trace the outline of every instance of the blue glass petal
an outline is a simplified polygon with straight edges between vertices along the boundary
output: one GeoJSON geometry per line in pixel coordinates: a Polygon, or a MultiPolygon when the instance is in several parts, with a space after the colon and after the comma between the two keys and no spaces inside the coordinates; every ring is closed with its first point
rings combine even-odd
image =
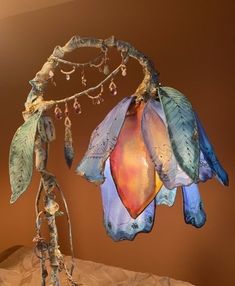
{"type": "Polygon", "coordinates": [[[208,163],[205,159],[204,155],[203,155],[202,151],[200,151],[200,155],[199,170],[199,180],[203,182],[207,181],[207,180],[212,178],[213,176],[213,172],[208,163]]]}
{"type": "Polygon", "coordinates": [[[222,166],[217,158],[212,145],[211,144],[207,135],[196,113],[195,116],[196,118],[199,134],[200,149],[202,150],[204,156],[210,167],[217,176],[217,177],[221,183],[222,182],[224,185],[228,185],[229,184],[229,180],[228,175],[222,166]]]}
{"type": "Polygon", "coordinates": [[[109,155],[114,148],[116,143],[128,109],[134,97],[126,97],[117,105],[111,110],[105,118],[92,133],[88,149],[84,157],[80,163],[77,168],[77,173],[92,182],[99,184],[103,182],[104,180],[103,172],[104,168],[104,163],[109,156],[109,155]]]}
{"type": "Polygon", "coordinates": [[[168,189],[163,185],[158,193],[155,198],[156,204],[157,205],[166,205],[170,207],[173,206],[173,205],[175,201],[177,188],[175,188],[171,190],[168,189]]]}
{"type": "Polygon", "coordinates": [[[123,204],[117,192],[116,187],[113,180],[110,169],[110,162],[109,157],[105,164],[105,168],[104,172],[105,180],[101,187],[101,191],[103,207],[104,215],[104,225],[108,234],[114,241],[127,240],[133,240],[138,233],[143,232],[150,232],[153,226],[155,213],[155,200],[152,201],[139,216],[135,219],[132,218],[123,204]]]}
{"type": "Polygon", "coordinates": [[[184,186],[182,187],[183,199],[183,207],[185,222],[194,226],[198,228],[202,227],[205,224],[206,220],[206,214],[203,208],[203,204],[200,195],[199,190],[197,184],[192,184],[189,186],[184,186]]]}

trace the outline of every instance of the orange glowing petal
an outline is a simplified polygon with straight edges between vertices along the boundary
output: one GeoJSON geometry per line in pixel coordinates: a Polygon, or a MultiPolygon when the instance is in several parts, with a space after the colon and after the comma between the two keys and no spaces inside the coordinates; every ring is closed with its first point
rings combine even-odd
{"type": "Polygon", "coordinates": [[[127,115],[120,133],[115,147],[110,156],[111,167],[112,175],[114,180],[120,197],[124,205],[132,217],[135,218],[141,213],[154,198],[156,194],[160,189],[162,185],[161,180],[155,172],[154,165],[149,155],[144,143],[141,131],[141,120],[143,111],[144,103],[141,103],[136,109],[132,109],[127,115]]]}
{"type": "Polygon", "coordinates": [[[163,183],[160,178],[157,172],[155,172],[155,195],[159,192],[163,184],[163,183]]]}

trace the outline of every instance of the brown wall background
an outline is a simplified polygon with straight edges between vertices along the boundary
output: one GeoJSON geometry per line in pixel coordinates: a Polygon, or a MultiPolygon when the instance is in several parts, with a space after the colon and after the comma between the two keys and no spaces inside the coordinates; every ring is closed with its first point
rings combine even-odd
{"type": "MultiPolygon", "coordinates": [[[[57,141],[52,143],[49,170],[57,175],[59,181],[65,192],[71,212],[76,256],[81,258],[118,266],[137,271],[151,272],[187,281],[201,286],[216,285],[235,285],[234,267],[235,239],[234,145],[234,65],[235,31],[234,26],[233,1],[174,1],[170,0],[158,1],[100,1],[82,0],[55,7],[8,18],[0,21],[0,101],[1,106],[0,173],[0,250],[18,244],[31,245],[34,234],[34,201],[39,177],[35,173],[30,189],[13,206],[9,205],[10,191],[8,172],[8,158],[9,146],[14,133],[22,123],[21,113],[24,101],[30,88],[28,82],[40,68],[57,44],[62,45],[74,34],[104,38],[114,35],[118,38],[128,41],[152,58],[161,74],[162,83],[179,89],[185,93],[194,105],[215,147],[218,156],[230,174],[230,187],[226,189],[215,180],[199,185],[208,217],[206,225],[200,231],[184,224],[180,191],[174,208],[159,207],[154,228],[150,234],[138,236],[134,242],[114,243],[106,234],[102,224],[102,214],[101,201],[98,188],[74,174],[74,170],[85,151],[92,131],[110,109],[122,98],[133,93],[142,78],[141,68],[133,61],[128,67],[128,78],[117,78],[119,96],[112,99],[107,92],[106,100],[100,107],[94,107],[85,97],[81,100],[83,111],[82,116],[73,116],[73,133],[77,153],[72,171],[68,171],[63,160],[63,122],[56,122],[57,134],[57,141]]],[[[82,88],[77,73],[69,83],[58,75],[57,88],[48,90],[47,98],[63,98],[82,88]]],[[[64,218],[58,220],[62,250],[68,254],[67,230],[64,218]]],[[[80,51],[73,56],[73,60],[88,59],[93,52],[80,51]]],[[[91,84],[96,82],[97,77],[87,75],[91,84]]]]}

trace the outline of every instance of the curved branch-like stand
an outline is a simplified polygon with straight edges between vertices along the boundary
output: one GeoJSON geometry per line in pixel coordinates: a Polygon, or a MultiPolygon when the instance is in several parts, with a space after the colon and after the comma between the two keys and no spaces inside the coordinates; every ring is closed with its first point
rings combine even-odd
{"type": "MultiPolygon", "coordinates": [[[[192,185],[195,192],[184,204],[186,222],[200,228],[203,224],[206,218],[196,184],[200,181],[205,181],[215,174],[224,185],[228,185],[228,176],[218,160],[203,128],[193,109],[191,104],[182,93],[172,87],[160,87],[158,80],[158,74],[152,62],[142,53],[138,51],[129,43],[117,40],[113,36],[105,40],[90,38],[82,38],[75,35],[64,47],[57,46],[42,68],[31,82],[32,88],[27,98],[23,115],[26,122],[18,129],[13,138],[10,150],[9,168],[12,191],[11,203],[15,202],[21,194],[25,192],[30,182],[33,170],[33,152],[35,152],[35,159],[36,170],[40,173],[41,178],[35,204],[36,220],[35,252],[41,261],[41,271],[42,277],[41,286],[45,286],[49,280],[49,286],[60,286],[59,272],[64,271],[71,286],[79,286],[72,278],[74,264],[71,225],[68,209],[64,195],[54,175],[47,171],[47,164],[49,143],[56,138],[52,119],[43,112],[56,104],[55,114],[58,119],[63,118],[63,113],[58,104],[65,103],[64,113],[65,117],[65,129],[64,152],[67,165],[71,167],[74,155],[71,126],[67,101],[74,100],[73,108],[76,113],[80,112],[80,105],[77,98],[85,94],[92,99],[94,104],[102,102],[103,84],[110,79],[109,89],[114,96],[117,91],[113,77],[121,70],[123,76],[126,76],[126,61],[131,57],[137,60],[143,68],[144,78],[134,94],[134,99],[129,97],[126,105],[119,108],[100,124],[102,136],[96,132],[92,135],[90,146],[85,158],[97,163],[86,163],[89,172],[101,175],[101,166],[115,147],[122,124],[128,108],[134,100],[138,103],[142,100],[146,102],[142,119],[146,119],[147,124],[151,119],[155,127],[146,133],[147,127],[142,128],[141,132],[146,149],[150,156],[158,173],[159,180],[165,187],[167,191],[183,185],[183,192],[189,192],[192,185]],[[53,81],[54,72],[60,63],[67,64],[73,67],[70,71],[61,70],[68,80],[76,68],[88,66],[96,68],[103,72],[106,77],[96,85],[66,98],[58,100],[44,100],[44,95],[48,82],[53,81]],[[60,251],[56,222],[56,217],[62,214],[55,199],[58,192],[62,198],[69,228],[69,237],[72,260],[71,268],[68,268],[60,251]],[[99,48],[101,52],[96,58],[87,63],[74,63],[64,60],[65,55],[81,47],[99,48]],[[107,50],[112,47],[116,48],[121,53],[122,61],[120,65],[110,73],[107,62],[107,50]],[[168,150],[173,159],[169,161],[162,157],[154,147],[156,142],[152,138],[153,129],[162,136],[162,143],[168,150]],[[41,226],[43,217],[47,221],[49,233],[49,241],[44,240],[41,233],[41,226]],[[93,96],[88,94],[100,87],[99,95],[93,96]],[[50,277],[48,280],[47,262],[48,258],[50,262],[50,277]],[[161,107],[165,116],[163,121],[158,109],[161,107]],[[111,115],[121,111],[120,118],[111,115]],[[42,197],[44,204],[42,210],[39,210],[42,197]],[[156,105],[157,96],[160,102],[160,106],[156,105]],[[149,111],[151,112],[149,118],[144,115],[149,111]],[[118,129],[118,131],[112,132],[111,128],[118,129]],[[114,124],[115,119],[119,122],[114,124]],[[104,129],[108,126],[108,130],[104,129]]],[[[86,78],[82,69],[81,76],[81,83],[86,87],[86,78]]],[[[170,200],[167,205],[173,205],[170,200]]]]}
{"type": "MultiPolygon", "coordinates": [[[[105,40],[90,38],[82,38],[78,36],[74,36],[63,47],[57,46],[40,71],[36,75],[34,79],[30,81],[32,88],[27,98],[25,105],[25,110],[23,114],[25,120],[35,112],[40,109],[43,118],[43,112],[56,104],[63,103],[76,98],[84,94],[88,95],[88,93],[97,89],[119,72],[125,65],[129,57],[136,59],[143,66],[144,78],[137,90],[135,94],[137,100],[141,100],[145,96],[155,95],[158,85],[158,74],[150,60],[142,53],[138,51],[129,43],[117,40],[113,36],[105,40]],[[43,97],[49,80],[51,79],[59,63],[65,63],[73,66],[73,71],[62,73],[67,74],[74,72],[76,66],[84,66],[84,64],[77,64],[68,62],[63,59],[65,55],[81,47],[86,47],[99,48],[104,54],[110,46],[118,49],[122,56],[122,63],[110,73],[100,83],[95,86],[75,94],[67,98],[60,100],[53,100],[45,101],[43,97]]],[[[41,173],[41,180],[35,204],[36,215],[37,219],[36,221],[37,235],[34,240],[36,243],[36,252],[41,260],[42,280],[42,286],[46,286],[46,278],[48,274],[46,268],[45,262],[47,258],[48,251],[51,266],[50,281],[50,285],[55,286],[59,286],[60,284],[58,275],[60,271],[64,269],[71,285],[77,285],[73,280],[72,275],[74,264],[69,271],[63,261],[63,257],[59,250],[58,237],[56,223],[56,215],[59,210],[59,206],[55,201],[56,196],[54,190],[57,189],[62,197],[66,211],[69,228],[69,233],[72,259],[73,261],[73,250],[71,229],[71,225],[67,206],[64,195],[57,182],[55,177],[46,170],[48,151],[48,144],[52,139],[48,139],[45,144],[38,134],[35,141],[36,169],[41,173]],[[41,235],[40,229],[41,223],[40,215],[44,215],[47,221],[50,237],[49,243],[45,242],[41,235]],[[44,210],[39,213],[39,201],[44,189],[44,210]]],[[[89,65],[97,67],[97,65],[93,63],[89,65]]]]}
{"type": "MultiPolygon", "coordinates": [[[[34,111],[35,108],[31,108],[43,100],[42,96],[46,88],[48,81],[51,77],[51,73],[53,73],[58,65],[59,61],[65,57],[65,55],[79,48],[89,47],[94,48],[98,48],[102,50],[113,47],[125,55],[126,58],[131,57],[137,60],[143,68],[144,75],[144,79],[137,89],[136,94],[141,96],[146,93],[151,94],[155,94],[158,84],[158,73],[155,69],[153,63],[142,53],[137,50],[130,44],[124,41],[116,40],[113,36],[105,40],[92,38],[82,38],[79,36],[74,36],[62,47],[56,46],[52,54],[42,68],[36,75],[34,79],[30,81],[32,88],[25,103],[26,111],[34,111]]],[[[45,101],[43,104],[43,108],[47,109],[54,105],[54,104],[64,102],[63,100],[61,101],[45,101]]],[[[75,95],[75,96],[79,96],[86,93],[87,91],[91,91],[99,87],[101,85],[97,85],[96,87],[90,89],[75,95]]],[[[118,72],[121,67],[119,66],[116,70],[107,77],[108,79],[118,72]]]]}

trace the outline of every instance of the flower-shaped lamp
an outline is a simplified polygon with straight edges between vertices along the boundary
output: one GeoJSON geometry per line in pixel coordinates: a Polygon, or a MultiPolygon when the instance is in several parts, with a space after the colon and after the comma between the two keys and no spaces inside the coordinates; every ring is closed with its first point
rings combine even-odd
{"type": "Polygon", "coordinates": [[[199,228],[205,224],[206,216],[198,188],[198,183],[207,181],[215,175],[223,185],[228,185],[228,176],[218,160],[211,144],[196,114],[187,98],[180,92],[174,88],[158,86],[156,95],[139,96],[135,95],[125,98],[111,111],[92,133],[88,149],[77,169],[78,173],[90,181],[100,185],[104,212],[104,224],[108,234],[116,241],[127,239],[132,240],[140,232],[150,232],[154,221],[156,205],[164,204],[170,206],[174,204],[177,187],[181,187],[183,195],[183,206],[185,222],[199,228]]]}

